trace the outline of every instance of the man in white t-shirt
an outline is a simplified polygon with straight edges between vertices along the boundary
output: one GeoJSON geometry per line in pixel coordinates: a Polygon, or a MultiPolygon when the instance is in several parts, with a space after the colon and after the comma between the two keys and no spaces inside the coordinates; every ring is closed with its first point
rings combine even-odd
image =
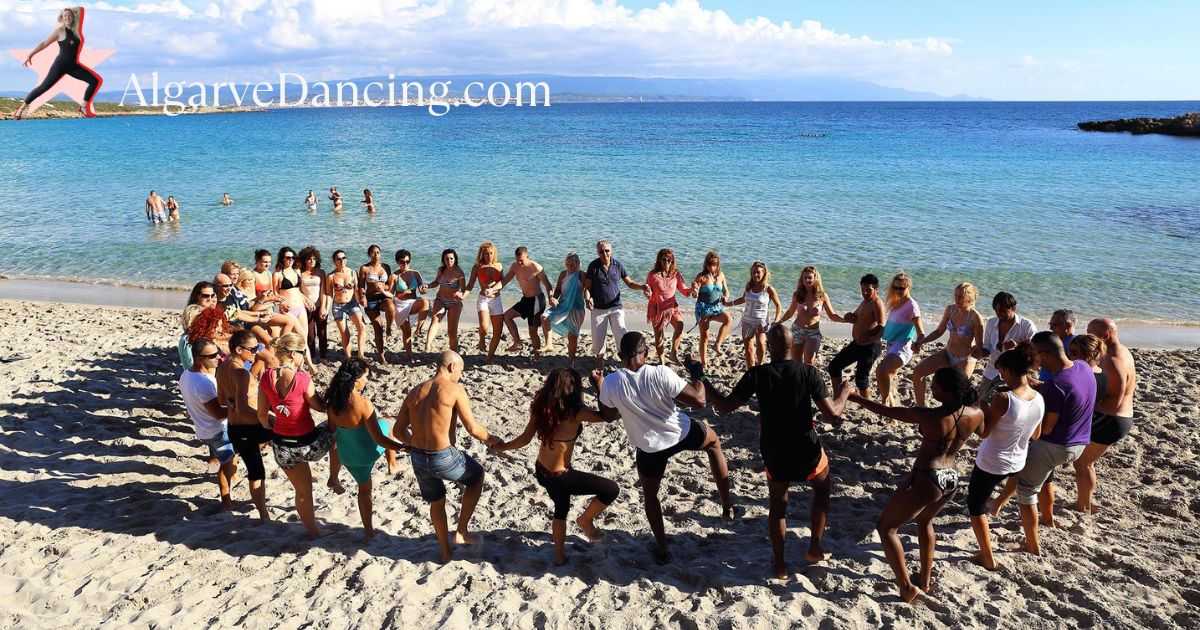
{"type": "Polygon", "coordinates": [[[669,562],[662,512],[658,496],[668,460],[678,452],[704,450],[707,454],[723,507],[723,517],[727,519],[732,517],[727,466],[717,435],[702,422],[689,418],[677,405],[695,408],[705,407],[705,387],[699,378],[686,381],[664,365],[646,365],[648,349],[644,336],[638,332],[624,333],[619,344],[619,357],[623,366],[602,379],[599,369],[593,372],[591,378],[599,394],[601,415],[607,420],[621,419],[631,444],[636,448],[636,467],[642,483],[646,514],[656,542],[655,558],[661,565],[669,562]]]}
{"type": "Polygon", "coordinates": [[[229,510],[233,507],[230,497],[231,482],[236,470],[235,450],[227,434],[227,409],[221,406],[218,399],[215,371],[219,361],[219,350],[211,340],[201,338],[191,344],[193,365],[180,375],[179,386],[187,412],[194,425],[196,437],[208,446],[210,456],[220,462],[217,479],[223,510],[229,510]]]}
{"type": "Polygon", "coordinates": [[[988,319],[985,325],[983,337],[983,346],[975,349],[976,358],[986,360],[982,381],[978,387],[977,392],[980,403],[985,406],[989,404],[993,395],[1004,384],[995,365],[996,359],[1004,352],[1015,348],[1021,343],[1029,342],[1037,331],[1036,324],[1017,313],[1017,300],[1012,294],[1001,291],[994,296],[992,304],[996,316],[988,319]]]}

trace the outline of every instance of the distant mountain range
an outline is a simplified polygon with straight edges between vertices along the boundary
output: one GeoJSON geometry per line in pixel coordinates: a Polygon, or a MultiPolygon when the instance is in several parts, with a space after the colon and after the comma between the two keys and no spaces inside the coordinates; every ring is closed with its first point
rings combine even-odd
{"type": "MultiPolygon", "coordinates": [[[[946,97],[937,94],[887,87],[865,81],[826,77],[761,79],[686,79],[519,74],[515,75],[472,75],[396,76],[397,91],[403,81],[414,81],[427,85],[441,81],[451,81],[449,97],[460,97],[465,86],[474,81],[489,83],[546,82],[550,87],[552,102],[700,101],[966,101],[983,100],[963,95],[946,97]]],[[[113,79],[129,79],[125,77],[114,77],[105,83],[115,89],[100,92],[97,100],[116,102],[121,100],[125,83],[116,84],[113,79]]],[[[386,75],[345,80],[362,87],[373,81],[387,82],[386,75]]],[[[295,81],[286,86],[287,99],[294,101],[300,96],[300,88],[295,81]]],[[[148,101],[152,94],[148,75],[138,75],[142,90],[148,101]]],[[[278,100],[273,90],[261,92],[263,100],[278,100]]],[[[21,97],[23,92],[7,91],[0,95],[21,97]]],[[[185,89],[181,100],[186,100],[196,89],[185,89]]],[[[223,103],[229,91],[224,87],[223,103]]],[[[333,86],[337,80],[323,81],[333,86]]],[[[272,85],[277,86],[278,76],[272,85]]]]}

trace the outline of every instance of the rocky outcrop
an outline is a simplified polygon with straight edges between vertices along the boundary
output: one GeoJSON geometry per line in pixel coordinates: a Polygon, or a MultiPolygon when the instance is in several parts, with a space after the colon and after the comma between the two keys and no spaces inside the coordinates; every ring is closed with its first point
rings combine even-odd
{"type": "Polygon", "coordinates": [[[1179,116],[1167,118],[1132,118],[1115,120],[1083,122],[1078,123],[1078,128],[1084,131],[1119,132],[1128,132],[1134,134],[1146,134],[1153,133],[1180,136],[1191,136],[1200,137],[1200,112],[1193,112],[1179,116]]]}

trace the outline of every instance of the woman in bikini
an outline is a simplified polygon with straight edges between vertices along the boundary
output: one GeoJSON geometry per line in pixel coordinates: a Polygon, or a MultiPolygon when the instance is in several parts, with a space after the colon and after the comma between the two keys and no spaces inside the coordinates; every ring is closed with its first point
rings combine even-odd
{"type": "Polygon", "coordinates": [[[357,502],[364,529],[364,542],[369,542],[373,536],[372,469],[381,454],[386,454],[389,474],[394,474],[398,468],[395,453],[405,447],[388,437],[391,431],[390,422],[378,415],[375,408],[362,394],[367,382],[368,366],[365,361],[353,359],[343,363],[333,377],[323,398],[329,423],[335,427],[336,452],[342,466],[350,472],[357,485],[357,502]]]}
{"type": "Polygon", "coordinates": [[[364,197],[361,201],[365,208],[368,214],[375,214],[376,209],[371,191],[368,189],[364,189],[363,192],[364,197]]]}
{"type": "Polygon", "coordinates": [[[317,197],[313,191],[309,190],[304,202],[304,204],[309,212],[316,212],[318,203],[317,197]]]}
{"type": "Polygon", "coordinates": [[[168,212],[168,221],[174,222],[178,222],[180,218],[179,206],[178,203],[172,195],[169,195],[166,201],[166,205],[168,212]]]}
{"type": "Polygon", "coordinates": [[[458,326],[463,304],[464,291],[467,279],[458,263],[457,254],[454,249],[447,249],[442,252],[441,263],[431,288],[436,287],[437,291],[431,311],[431,321],[429,329],[426,334],[425,351],[430,352],[441,316],[444,314],[447,320],[447,333],[450,349],[457,351],[458,345],[458,326]]]}
{"type": "Polygon", "coordinates": [[[355,326],[358,345],[357,357],[364,360],[365,334],[364,312],[360,301],[361,297],[357,282],[357,276],[348,267],[346,253],[342,250],[336,250],[333,255],[335,269],[327,275],[325,293],[332,297],[331,315],[336,324],[343,347],[343,354],[346,360],[351,357],[351,347],[347,320],[355,326]]]}
{"type": "Polygon", "coordinates": [[[662,364],[664,352],[664,342],[663,335],[665,327],[670,324],[673,330],[671,344],[670,358],[674,362],[679,363],[678,353],[684,328],[683,315],[676,298],[677,293],[688,297],[692,296],[691,288],[686,284],[676,265],[674,252],[670,249],[660,249],[657,254],[654,268],[647,276],[645,294],[649,301],[647,307],[647,318],[655,334],[655,345],[658,361],[662,364]]]}
{"type": "Polygon", "coordinates": [[[933,592],[932,567],[936,543],[933,520],[957,490],[959,475],[955,467],[955,456],[969,437],[976,432],[983,422],[983,412],[975,406],[976,394],[969,381],[959,370],[942,367],[933,377],[932,393],[939,406],[932,408],[917,407],[913,408],[888,406],[871,401],[857,393],[851,394],[850,400],[879,415],[917,425],[921,440],[912,471],[902,481],[881,514],[877,530],[887,559],[894,573],[902,600],[910,603],[923,592],[933,592]],[[903,549],[897,530],[903,525],[914,520],[918,525],[921,565],[917,583],[913,583],[908,572],[903,549]]]}
{"type": "Polygon", "coordinates": [[[394,296],[394,312],[401,331],[407,360],[411,361],[413,357],[412,342],[415,332],[412,326],[420,327],[420,321],[425,317],[430,303],[421,295],[428,290],[420,273],[410,267],[412,256],[408,250],[400,249],[395,254],[396,271],[393,275],[390,290],[394,296]]]}
{"type": "Polygon", "coordinates": [[[833,308],[824,287],[819,271],[813,266],[807,266],[802,269],[788,309],[780,318],[782,322],[795,315],[791,330],[793,334],[793,358],[809,365],[813,365],[822,343],[823,337],[820,327],[822,309],[831,321],[840,322],[845,321],[833,308]]]}
{"type": "MultiPolygon", "coordinates": [[[[307,306],[304,295],[301,289],[301,281],[297,258],[295,251],[285,246],[279,250],[275,267],[275,272],[272,277],[272,289],[280,298],[279,306],[280,312],[294,319],[296,323],[296,332],[303,338],[307,339],[309,328],[309,324],[307,316],[307,306]]],[[[305,368],[311,371],[315,370],[311,357],[306,354],[305,368]]]]}
{"type": "Polygon", "coordinates": [[[317,396],[311,375],[300,367],[307,358],[306,340],[300,334],[292,333],[281,337],[273,342],[273,349],[280,366],[267,369],[260,380],[256,407],[259,423],[272,432],[272,443],[275,460],[294,487],[296,511],[310,538],[319,536],[312,494],[312,472],[309,464],[329,456],[330,474],[327,486],[337,494],[346,492],[337,480],[341,465],[334,444],[334,429],[327,422],[317,426],[310,411],[326,412],[325,403],[317,396]]]}
{"type": "Polygon", "coordinates": [[[478,249],[475,263],[470,272],[464,293],[469,293],[478,281],[479,291],[477,302],[479,326],[478,350],[482,352],[489,351],[493,355],[499,344],[503,329],[504,308],[499,293],[503,276],[503,267],[499,259],[497,249],[491,241],[485,241],[478,249]],[[488,344],[489,329],[493,337],[488,344]]]}
{"type": "Polygon", "coordinates": [[[330,187],[329,199],[332,203],[334,212],[341,212],[343,209],[342,197],[335,187],[330,187]]]}
{"type": "Polygon", "coordinates": [[[381,261],[381,249],[379,245],[373,244],[368,247],[369,261],[359,268],[358,284],[362,288],[366,317],[372,326],[378,360],[383,364],[387,364],[384,330],[386,325],[387,335],[390,337],[395,316],[394,309],[394,298],[389,289],[391,282],[391,268],[381,261]]]}
{"type": "Polygon", "coordinates": [[[584,320],[586,308],[580,257],[573,252],[567,255],[564,262],[565,268],[558,277],[550,304],[551,308],[542,315],[543,328],[547,341],[551,331],[559,335],[567,338],[568,355],[572,366],[577,354],[579,332],[584,320]]]}
{"type": "Polygon", "coordinates": [[[570,368],[557,368],[549,374],[530,406],[530,419],[523,433],[511,441],[500,443],[491,449],[496,452],[523,448],[537,435],[541,444],[534,466],[534,478],[547,492],[553,504],[552,536],[554,547],[554,561],[556,565],[565,564],[566,519],[570,508],[572,496],[594,496],[576,523],[590,542],[597,542],[603,534],[594,524],[594,519],[619,496],[619,486],[611,480],[574,469],[571,465],[574,448],[583,431],[583,422],[606,422],[598,413],[584,405],[581,376],[570,368]]]}
{"type": "MultiPolygon", "coordinates": [[[[273,278],[271,269],[272,255],[268,250],[260,249],[255,252],[255,264],[251,272],[241,274],[242,278],[250,278],[251,286],[243,289],[243,293],[250,299],[254,307],[265,306],[270,316],[263,322],[276,337],[295,331],[297,326],[297,320],[277,311],[282,300],[273,290],[273,278]]],[[[255,307],[251,310],[260,310],[255,307]]]]}
{"type": "Polygon", "coordinates": [[[301,291],[304,297],[307,318],[310,325],[308,330],[307,341],[310,353],[316,363],[325,358],[328,347],[327,329],[328,325],[328,299],[325,292],[326,274],[321,268],[321,256],[319,250],[312,245],[302,249],[298,256],[301,270],[301,291]]]}
{"type": "Polygon", "coordinates": [[[747,370],[762,363],[765,358],[766,331],[770,324],[782,320],[781,305],[777,292],[770,284],[770,273],[765,263],[756,260],[751,266],[749,277],[742,296],[729,303],[730,307],[745,304],[740,327],[747,370]],[[770,319],[769,310],[771,305],[775,307],[776,319],[770,319]]]}
{"type": "Polygon", "coordinates": [[[911,360],[915,348],[920,346],[924,338],[924,332],[919,304],[911,297],[912,279],[905,273],[899,273],[892,278],[887,294],[888,313],[882,337],[885,347],[883,360],[879,364],[876,371],[878,394],[885,403],[894,404],[896,397],[894,382],[896,372],[911,360]]]}
{"type": "Polygon", "coordinates": [[[975,307],[978,291],[970,282],[964,282],[955,287],[954,302],[946,307],[939,325],[914,348],[914,352],[919,351],[919,346],[937,340],[945,331],[949,331],[949,337],[944,350],[927,357],[915,366],[912,375],[915,406],[924,406],[926,389],[925,379],[944,366],[961,370],[969,379],[975,366],[974,349],[983,347],[983,319],[975,307]]]}
{"type": "Polygon", "coordinates": [[[719,351],[720,345],[728,335],[732,320],[729,314],[723,311],[729,294],[726,278],[721,270],[719,255],[715,251],[711,251],[705,256],[703,269],[694,279],[691,289],[696,299],[695,313],[700,333],[700,364],[707,365],[707,342],[711,323],[716,322],[720,324],[714,346],[714,351],[719,351]]]}

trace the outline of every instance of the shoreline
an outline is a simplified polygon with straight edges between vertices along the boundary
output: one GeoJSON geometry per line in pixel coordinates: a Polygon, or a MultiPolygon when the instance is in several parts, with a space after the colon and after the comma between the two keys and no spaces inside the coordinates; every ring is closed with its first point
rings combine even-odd
{"type": "MultiPolygon", "coordinates": [[[[188,290],[170,287],[138,287],[98,281],[90,282],[4,276],[0,276],[0,300],[94,305],[124,308],[162,309],[180,312],[186,301],[188,290]]],[[[1126,345],[1142,349],[1200,349],[1200,323],[1117,319],[1120,326],[1122,340],[1126,345]]],[[[630,330],[647,329],[644,306],[639,304],[627,305],[627,318],[630,330]]],[[[850,325],[823,321],[822,326],[827,338],[848,338],[850,325]]],[[[467,299],[460,322],[460,331],[465,325],[477,325],[475,309],[469,307],[475,302],[467,299]]],[[[1042,330],[1049,314],[1023,314],[1031,318],[1042,330]]],[[[735,308],[731,337],[736,336],[740,309],[735,308]]],[[[1083,329],[1091,314],[1079,314],[1077,329],[1083,329]]],[[[690,324],[686,324],[685,335],[695,334],[690,324]]],[[[506,294],[505,305],[511,304],[511,297],[506,294]]],[[[937,324],[926,319],[930,329],[937,324]]]]}

